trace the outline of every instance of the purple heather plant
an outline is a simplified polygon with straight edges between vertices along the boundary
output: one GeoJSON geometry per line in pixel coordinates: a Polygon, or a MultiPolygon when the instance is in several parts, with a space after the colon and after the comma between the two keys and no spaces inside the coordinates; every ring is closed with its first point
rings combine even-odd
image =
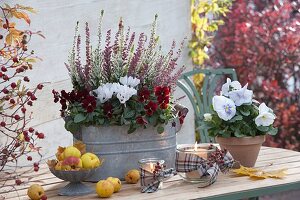
{"type": "Polygon", "coordinates": [[[61,113],[66,119],[65,128],[74,133],[83,125],[125,125],[129,126],[128,133],[134,132],[137,128],[151,126],[157,127],[157,132],[161,134],[164,130],[164,125],[177,118],[182,125],[185,115],[180,114],[171,101],[173,97],[171,93],[175,86],[177,81],[184,69],[184,66],[176,70],[177,66],[177,62],[182,52],[183,42],[177,51],[174,50],[176,46],[175,40],[172,44],[170,51],[166,54],[162,52],[156,32],[157,15],[152,25],[150,37],[143,33],[139,34],[138,41],[135,40],[136,36],[135,32],[130,33],[130,27],[125,32],[122,19],[119,21],[117,33],[112,37],[111,29],[107,31],[103,49],[101,49],[102,31],[101,31],[103,15],[102,10],[98,31],[98,41],[96,49],[92,49],[89,25],[85,22],[85,63],[82,62],[81,53],[81,48],[82,38],[78,31],[78,22],[76,26],[74,40],[67,66],[74,89],[70,92],[60,91],[62,92],[53,91],[54,98],[54,102],[61,104],[61,113]]]}
{"type": "Polygon", "coordinates": [[[177,80],[186,67],[183,66],[176,71],[177,61],[181,54],[183,46],[183,42],[175,55],[174,56],[175,40],[172,44],[171,49],[167,54],[163,54],[156,33],[157,14],[155,17],[151,30],[151,34],[147,46],[147,36],[143,33],[140,34],[137,42],[137,46],[135,48],[135,32],[130,33],[130,27],[124,35],[124,26],[121,18],[119,22],[119,27],[114,39],[114,42],[111,42],[111,30],[108,30],[106,34],[105,46],[103,50],[101,48],[101,28],[103,16],[103,11],[101,15],[98,32],[98,46],[93,52],[90,40],[90,31],[88,23],[86,23],[85,32],[86,37],[85,50],[86,63],[83,65],[81,61],[81,37],[78,33],[78,23],[75,29],[74,44],[69,57],[69,61],[66,65],[72,80],[73,85],[75,90],[81,90],[83,89],[92,90],[97,88],[103,84],[110,82],[118,82],[119,78],[123,76],[131,76],[141,80],[141,85],[146,85],[153,88],[159,84],[161,86],[169,86],[174,89],[177,80]]]}

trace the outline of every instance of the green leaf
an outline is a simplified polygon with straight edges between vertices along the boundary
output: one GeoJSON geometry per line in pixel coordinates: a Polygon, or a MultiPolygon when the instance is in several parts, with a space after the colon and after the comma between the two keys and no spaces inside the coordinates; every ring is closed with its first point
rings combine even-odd
{"type": "Polygon", "coordinates": [[[135,112],[136,111],[132,110],[125,109],[124,112],[124,118],[127,119],[133,118],[135,114],[135,112]]]}
{"type": "Polygon", "coordinates": [[[276,135],[278,132],[278,128],[271,127],[268,132],[269,135],[276,135]]]}
{"type": "Polygon", "coordinates": [[[161,134],[164,132],[164,127],[160,126],[157,127],[157,131],[160,135],[161,134]]]}
{"type": "Polygon", "coordinates": [[[76,114],[74,118],[74,122],[77,123],[79,123],[85,120],[86,118],[86,116],[81,113],[77,114],[76,114]]]}
{"type": "Polygon", "coordinates": [[[127,132],[129,134],[133,133],[136,129],[137,129],[136,124],[130,124],[130,126],[127,132]]]}
{"type": "Polygon", "coordinates": [[[103,118],[98,118],[98,123],[101,125],[103,125],[105,121],[105,119],[103,118]]]}
{"type": "Polygon", "coordinates": [[[245,116],[249,116],[250,115],[250,111],[248,110],[240,109],[242,110],[239,110],[241,114],[245,116]]]}
{"type": "Polygon", "coordinates": [[[80,125],[79,125],[75,123],[73,122],[75,121],[70,120],[69,121],[65,123],[65,129],[71,132],[71,133],[75,133],[80,129],[80,125]]]}
{"type": "Polygon", "coordinates": [[[240,129],[236,129],[234,133],[234,136],[237,137],[244,137],[245,135],[241,133],[240,129]]]}
{"type": "Polygon", "coordinates": [[[240,115],[238,115],[234,117],[230,120],[228,122],[232,123],[233,122],[243,120],[243,117],[240,115]]]}
{"type": "Polygon", "coordinates": [[[266,132],[269,130],[269,127],[263,126],[259,126],[257,127],[256,127],[259,131],[266,132]]]}

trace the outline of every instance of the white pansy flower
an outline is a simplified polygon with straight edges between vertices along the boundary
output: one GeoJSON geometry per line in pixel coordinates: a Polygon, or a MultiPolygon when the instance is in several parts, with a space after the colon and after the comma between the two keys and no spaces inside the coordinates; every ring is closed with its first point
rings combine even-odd
{"type": "Polygon", "coordinates": [[[259,114],[255,119],[255,124],[258,126],[269,126],[274,123],[274,121],[276,117],[273,113],[273,111],[268,107],[267,107],[265,103],[261,103],[263,104],[260,104],[259,109],[259,114]]]}
{"type": "Polygon", "coordinates": [[[234,102],[230,99],[226,97],[222,96],[214,96],[212,100],[213,104],[213,108],[217,113],[220,118],[226,121],[230,120],[231,119],[235,116],[236,112],[236,107],[234,102]]]}
{"type": "Polygon", "coordinates": [[[212,115],[209,113],[205,113],[204,116],[204,121],[211,121],[212,119],[212,115]]]}
{"type": "Polygon", "coordinates": [[[238,90],[242,88],[240,83],[237,81],[231,81],[231,79],[229,78],[227,78],[227,82],[226,83],[222,85],[221,94],[221,95],[226,96],[228,96],[228,93],[233,90],[238,90]]]}
{"type": "Polygon", "coordinates": [[[121,84],[126,85],[130,87],[136,87],[140,82],[140,80],[136,78],[134,78],[130,76],[123,76],[125,77],[120,77],[119,81],[120,81],[121,84]]]}
{"type": "Polygon", "coordinates": [[[128,101],[132,96],[137,94],[137,90],[136,90],[133,88],[129,87],[126,85],[120,85],[117,92],[117,95],[116,95],[120,102],[121,103],[123,104],[127,102],[125,101],[128,101]]]}
{"type": "Polygon", "coordinates": [[[238,90],[234,90],[229,92],[228,95],[235,103],[236,106],[239,106],[246,103],[251,103],[252,101],[253,91],[247,89],[248,83],[244,86],[244,87],[238,90]]]}
{"type": "Polygon", "coordinates": [[[96,93],[97,97],[101,103],[104,103],[112,97],[113,93],[110,89],[110,86],[107,84],[100,86],[95,90],[93,91],[96,93]]]}

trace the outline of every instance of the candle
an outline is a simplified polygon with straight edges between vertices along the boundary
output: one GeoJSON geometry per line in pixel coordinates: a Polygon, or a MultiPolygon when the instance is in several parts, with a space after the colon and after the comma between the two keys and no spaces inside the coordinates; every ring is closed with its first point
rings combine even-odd
{"type": "MultiPolygon", "coordinates": [[[[155,168],[155,164],[156,166],[158,162],[160,166],[164,165],[165,161],[157,158],[145,158],[147,159],[143,159],[139,160],[139,164],[142,169],[147,171],[151,173],[153,173],[155,168]]],[[[160,182],[159,189],[162,189],[163,184],[164,183],[160,182]]],[[[163,167],[162,167],[162,171],[163,169],[163,167]]],[[[141,183],[142,185],[142,182],[141,183]]]]}
{"type": "Polygon", "coordinates": [[[206,146],[201,147],[203,148],[199,147],[198,146],[197,142],[196,142],[193,149],[188,149],[186,150],[187,154],[189,152],[194,154],[197,155],[202,158],[207,159],[208,155],[208,145],[207,148],[205,148],[206,146]]]}
{"type": "MultiPolygon", "coordinates": [[[[197,142],[194,144],[178,145],[177,150],[182,153],[189,154],[194,154],[204,159],[207,159],[210,153],[216,150],[214,149],[216,148],[210,148],[210,144],[205,143],[203,144],[198,144],[197,142]]],[[[198,171],[196,170],[194,171],[193,171],[185,173],[179,173],[179,175],[183,177],[186,181],[191,182],[202,182],[201,178],[198,171]]]]}

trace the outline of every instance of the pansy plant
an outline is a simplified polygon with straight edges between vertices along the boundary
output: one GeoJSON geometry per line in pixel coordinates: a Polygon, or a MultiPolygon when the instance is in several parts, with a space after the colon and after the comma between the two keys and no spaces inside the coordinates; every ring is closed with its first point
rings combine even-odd
{"type": "Polygon", "coordinates": [[[212,104],[211,113],[205,113],[203,117],[203,123],[200,128],[207,129],[210,136],[213,137],[219,136],[222,137],[241,137],[263,135],[267,134],[274,135],[277,133],[278,129],[273,127],[273,124],[276,117],[272,110],[264,103],[258,104],[260,103],[253,99],[253,91],[248,89],[247,90],[248,84],[242,87],[238,81],[232,81],[228,78],[226,83],[222,86],[222,90],[220,95],[215,95],[212,99],[212,104]]]}

